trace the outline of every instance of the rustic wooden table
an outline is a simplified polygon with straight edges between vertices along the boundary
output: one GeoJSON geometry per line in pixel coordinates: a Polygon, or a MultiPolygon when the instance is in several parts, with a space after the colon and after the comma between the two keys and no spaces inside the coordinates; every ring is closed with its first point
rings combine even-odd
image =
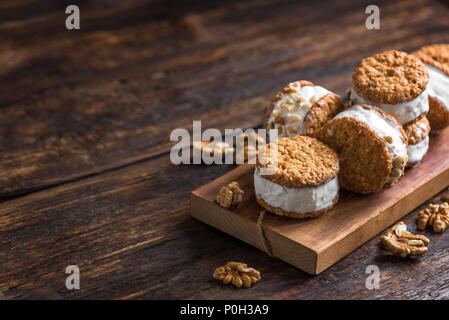
{"type": "MultiPolygon", "coordinates": [[[[4,0],[0,4],[0,218],[0,295],[10,299],[20,298],[215,299],[342,299],[346,298],[449,299],[449,233],[438,235],[427,233],[431,240],[429,252],[417,260],[403,260],[386,255],[375,238],[318,276],[310,276],[231,237],[192,219],[189,215],[189,192],[231,170],[233,165],[174,165],[169,161],[170,133],[174,128],[192,128],[192,120],[202,120],[203,128],[244,128],[260,126],[265,108],[276,91],[291,80],[308,79],[343,95],[350,82],[351,73],[361,58],[383,50],[395,48],[411,52],[424,44],[449,42],[449,6],[447,1],[416,0],[378,1],[381,14],[381,30],[367,30],[365,9],[370,1],[219,1],[163,1],[127,0],[64,1],[4,0]],[[231,260],[244,261],[261,271],[263,280],[250,289],[237,289],[219,284],[210,275],[215,268],[231,260]],[[65,6],[77,3],[81,10],[81,30],[65,30],[65,6]],[[73,263],[81,269],[81,290],[69,291],[65,286],[65,268],[73,263]],[[368,265],[377,265],[381,270],[380,290],[368,290],[365,285],[368,265]]],[[[409,214],[405,221],[413,227],[417,211],[409,214]]]]}

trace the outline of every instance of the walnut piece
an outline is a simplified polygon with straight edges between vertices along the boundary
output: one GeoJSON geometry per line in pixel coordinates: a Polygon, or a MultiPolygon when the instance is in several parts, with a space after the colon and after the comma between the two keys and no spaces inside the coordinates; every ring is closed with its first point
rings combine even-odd
{"type": "Polygon", "coordinates": [[[227,185],[221,187],[217,195],[216,200],[219,205],[225,208],[230,208],[230,207],[239,203],[242,202],[243,198],[244,191],[240,189],[240,188],[237,182],[232,182],[227,185]]]}
{"type": "Polygon", "coordinates": [[[433,231],[437,233],[441,233],[445,231],[445,230],[449,225],[449,204],[445,201],[442,205],[434,204],[429,205],[429,208],[422,210],[418,213],[417,222],[417,226],[419,230],[423,230],[427,227],[432,227],[433,231]]]}
{"type": "Polygon", "coordinates": [[[216,269],[213,274],[214,278],[223,282],[223,284],[227,284],[231,283],[235,286],[239,288],[243,287],[249,288],[261,279],[260,272],[253,268],[248,268],[247,264],[242,263],[238,262],[229,262],[223,266],[216,269]]]}
{"type": "Polygon", "coordinates": [[[427,245],[431,242],[428,238],[422,235],[414,235],[407,231],[407,228],[404,222],[400,222],[395,225],[380,238],[383,244],[386,249],[403,258],[409,257],[412,258],[416,258],[416,256],[424,254],[428,250],[427,245]]]}

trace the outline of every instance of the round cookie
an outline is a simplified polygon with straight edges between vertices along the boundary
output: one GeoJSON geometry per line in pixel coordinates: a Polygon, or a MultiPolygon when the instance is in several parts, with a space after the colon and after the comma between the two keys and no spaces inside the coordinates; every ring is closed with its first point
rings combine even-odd
{"type": "Polygon", "coordinates": [[[289,84],[278,93],[265,114],[264,124],[264,128],[269,129],[278,129],[278,137],[288,137],[296,135],[306,135],[314,137],[322,125],[343,109],[344,105],[341,97],[320,86],[315,86],[312,82],[301,80],[289,84]]]}
{"type": "Polygon", "coordinates": [[[336,117],[325,124],[320,132],[319,139],[333,148],[340,157],[340,167],[339,180],[341,188],[352,192],[366,194],[390,187],[403,175],[407,159],[407,138],[403,129],[398,123],[395,118],[376,107],[364,105],[355,105],[340,113],[336,117]]]}
{"type": "Polygon", "coordinates": [[[286,216],[298,219],[318,217],[324,214],[338,202],[339,190],[338,178],[339,166],[339,159],[336,153],[328,146],[314,138],[299,135],[292,137],[278,139],[267,144],[264,149],[260,151],[254,174],[254,183],[256,198],[259,204],[267,210],[278,215],[286,216]],[[262,169],[273,168],[271,175],[262,175],[262,169]]]}
{"type": "Polygon", "coordinates": [[[433,131],[439,131],[449,126],[449,44],[435,44],[433,45],[425,46],[412,54],[417,57],[424,63],[429,73],[429,112],[427,116],[433,131]]]}
{"type": "Polygon", "coordinates": [[[430,125],[428,120],[426,116],[422,116],[416,120],[403,126],[406,135],[408,139],[408,158],[407,167],[411,167],[415,166],[420,163],[422,159],[428,151],[429,145],[429,141],[430,125]]]}
{"type": "Polygon", "coordinates": [[[356,69],[352,77],[352,88],[350,92],[350,100],[352,105],[357,104],[364,104],[377,106],[385,112],[394,116],[401,125],[405,124],[414,120],[423,114],[427,113],[429,109],[427,89],[426,90],[429,79],[429,75],[423,63],[416,57],[400,51],[393,50],[377,54],[371,57],[365,58],[356,69]]]}

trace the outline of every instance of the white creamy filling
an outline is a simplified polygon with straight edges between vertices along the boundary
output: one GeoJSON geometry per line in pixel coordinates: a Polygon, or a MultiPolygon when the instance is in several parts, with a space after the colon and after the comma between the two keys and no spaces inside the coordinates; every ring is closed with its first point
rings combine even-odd
{"type": "Polygon", "coordinates": [[[268,122],[273,122],[276,129],[281,127],[282,129],[279,133],[279,138],[283,137],[287,137],[299,134],[305,134],[304,123],[304,119],[314,103],[326,95],[333,93],[320,86],[307,86],[301,87],[297,82],[298,87],[293,86],[296,82],[288,84],[297,91],[284,94],[280,100],[276,102],[269,119],[268,122]],[[283,122],[275,121],[282,118],[283,122]]]}
{"type": "Polygon", "coordinates": [[[395,117],[401,125],[403,125],[416,119],[422,114],[429,112],[428,93],[428,88],[418,96],[414,99],[409,101],[399,103],[394,105],[388,104],[383,104],[369,100],[369,99],[362,97],[352,88],[350,96],[351,104],[365,104],[379,107],[379,108],[395,117]]]}
{"type": "Polygon", "coordinates": [[[445,106],[449,111],[449,76],[445,73],[438,69],[432,66],[425,64],[426,67],[429,73],[429,96],[438,98],[445,106]]]}
{"type": "Polygon", "coordinates": [[[384,139],[387,137],[392,137],[392,143],[387,143],[391,157],[394,161],[395,157],[402,156],[405,160],[407,157],[407,144],[402,140],[403,138],[401,131],[395,123],[374,110],[368,110],[359,105],[355,105],[350,108],[338,114],[335,118],[341,118],[345,117],[352,118],[365,122],[370,128],[376,132],[378,136],[384,139]]]}
{"type": "Polygon", "coordinates": [[[417,129],[419,129],[416,132],[415,137],[421,137],[421,135],[427,131],[427,127],[425,123],[420,123],[417,129]]]}
{"type": "Polygon", "coordinates": [[[427,137],[418,143],[414,145],[409,145],[408,150],[408,163],[415,163],[420,162],[427,152],[429,147],[429,138],[427,135],[427,137]]]}
{"type": "Polygon", "coordinates": [[[339,190],[338,177],[336,177],[324,184],[316,187],[294,188],[289,188],[282,186],[262,177],[256,168],[254,172],[254,184],[256,196],[264,201],[271,206],[276,208],[280,208],[286,211],[296,213],[309,213],[323,210],[332,206],[334,200],[338,194],[339,190]]]}

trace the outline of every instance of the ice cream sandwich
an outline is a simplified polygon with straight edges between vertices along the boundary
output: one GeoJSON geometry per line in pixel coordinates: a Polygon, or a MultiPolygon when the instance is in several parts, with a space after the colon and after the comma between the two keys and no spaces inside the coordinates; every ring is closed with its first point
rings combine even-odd
{"type": "Polygon", "coordinates": [[[264,128],[278,130],[278,137],[288,137],[298,135],[306,135],[314,137],[322,125],[343,109],[343,101],[341,97],[326,89],[320,86],[316,86],[312,82],[301,80],[289,84],[281,91],[277,94],[266,113],[264,121],[264,128]]]}
{"type": "Polygon", "coordinates": [[[257,163],[254,173],[254,185],[257,202],[268,211],[278,215],[299,219],[319,217],[336,205],[339,197],[339,185],[338,181],[339,159],[336,153],[328,146],[314,138],[299,135],[292,137],[279,139],[266,145],[257,158],[257,163]],[[263,168],[274,168],[274,174],[266,175],[261,174],[263,168]]]}
{"type": "Polygon", "coordinates": [[[399,124],[404,125],[415,120],[429,111],[428,94],[427,87],[429,80],[429,75],[423,63],[416,57],[400,51],[393,50],[377,54],[371,57],[365,58],[356,69],[352,77],[352,87],[349,93],[349,97],[351,105],[358,104],[363,104],[377,106],[385,112],[392,115],[398,120],[399,124]]]}
{"type": "Polygon", "coordinates": [[[342,189],[364,194],[373,192],[393,186],[403,174],[407,161],[407,138],[403,129],[394,117],[373,106],[363,105],[355,105],[339,113],[336,117],[325,124],[320,132],[319,139],[334,149],[340,157],[340,165],[339,182],[342,189]]]}

